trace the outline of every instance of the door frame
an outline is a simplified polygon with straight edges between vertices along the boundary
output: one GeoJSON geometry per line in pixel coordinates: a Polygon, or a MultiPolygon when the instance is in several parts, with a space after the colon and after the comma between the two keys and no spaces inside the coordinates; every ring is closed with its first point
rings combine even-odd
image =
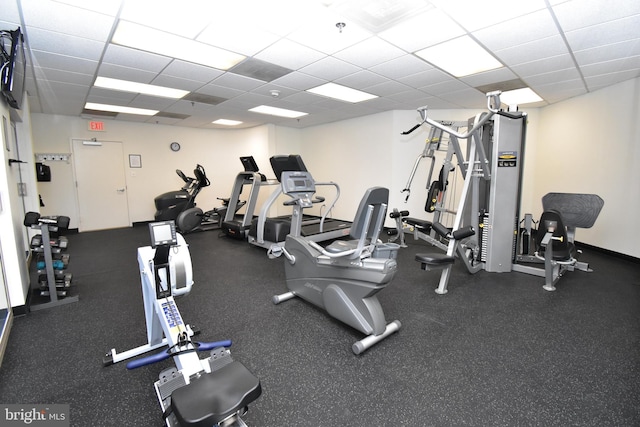
{"type": "MultiPolygon", "coordinates": [[[[72,137],[69,142],[70,146],[70,151],[72,154],[72,160],[71,160],[74,191],[73,190],[78,218],[78,231],[82,233],[82,218],[80,198],[78,190],[78,172],[76,168],[76,154],[74,150],[74,141],[84,142],[85,141],[89,141],[99,143],[116,143],[121,144],[123,154],[121,159],[123,170],[122,178],[125,186],[125,191],[127,215],[127,226],[131,226],[131,217],[129,195],[124,150],[124,145],[123,141],[111,140],[104,140],[93,138],[84,138],[72,137]]],[[[86,231],[93,231],[91,230],[83,230],[86,231]]]]}

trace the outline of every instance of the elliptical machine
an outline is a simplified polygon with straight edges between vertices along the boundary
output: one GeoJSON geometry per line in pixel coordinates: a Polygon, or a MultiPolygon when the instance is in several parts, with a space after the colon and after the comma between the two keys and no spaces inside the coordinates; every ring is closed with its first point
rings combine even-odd
{"type": "Polygon", "coordinates": [[[273,245],[269,251],[270,258],[284,254],[288,262],[285,262],[286,281],[289,292],[272,297],[273,304],[277,304],[297,296],[327,311],[329,315],[360,331],[368,336],[352,345],[352,352],[359,354],[401,328],[401,324],[397,319],[387,325],[383,311],[376,294],[387,286],[397,271],[396,255],[400,245],[392,243],[380,243],[378,239],[386,213],[389,192],[386,188],[374,187],[367,190],[358,208],[350,233],[351,240],[336,240],[325,248],[311,240],[300,235],[301,222],[303,209],[324,201],[321,197],[314,198],[315,184],[310,172],[296,171],[283,171],[281,181],[283,192],[293,199],[284,203],[293,206],[291,233],[286,238],[284,247],[273,245]]]}
{"type": "Polygon", "coordinates": [[[196,342],[191,339],[195,332],[189,325],[185,324],[175,303],[174,296],[189,294],[193,283],[191,260],[187,244],[182,236],[176,232],[174,221],[149,223],[152,245],[138,248],[138,261],[140,269],[148,343],[120,354],[113,348],[104,356],[103,365],[107,366],[165,346],[162,352],[128,362],[127,369],[134,369],[173,357],[175,367],[165,369],[153,385],[163,412],[163,417],[168,427],[185,426],[247,427],[241,417],[246,413],[249,404],[260,396],[262,391],[260,381],[242,363],[232,360],[228,348],[232,341],[196,342]],[[210,357],[201,360],[196,352],[211,350],[210,357]]]}
{"type": "MultiPolygon", "coordinates": [[[[203,188],[209,186],[210,182],[203,167],[198,163],[194,171],[195,178],[188,177],[180,170],[176,170],[177,174],[185,183],[181,189],[164,193],[154,199],[156,210],[154,217],[156,221],[163,221],[174,220],[179,231],[183,233],[188,233],[197,230],[208,230],[220,228],[222,222],[225,217],[229,204],[229,198],[216,198],[222,202],[222,206],[205,212],[196,205],[195,198],[203,188]]],[[[236,211],[244,206],[245,202],[239,201],[234,207],[236,211]]]]}

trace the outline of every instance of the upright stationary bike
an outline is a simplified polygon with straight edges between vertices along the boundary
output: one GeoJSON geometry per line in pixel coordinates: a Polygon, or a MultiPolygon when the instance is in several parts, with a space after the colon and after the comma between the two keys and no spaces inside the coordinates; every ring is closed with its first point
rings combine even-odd
{"type": "Polygon", "coordinates": [[[193,283],[191,260],[187,245],[182,236],[176,232],[174,221],[163,221],[149,224],[152,245],[138,248],[138,259],[141,277],[148,343],[139,347],[120,353],[111,348],[102,362],[106,366],[164,347],[161,352],[128,362],[127,369],[134,369],[173,357],[175,367],[163,370],[154,385],[155,391],[163,412],[163,417],[168,427],[181,426],[194,426],[247,427],[241,418],[246,412],[249,404],[261,395],[261,383],[241,362],[233,361],[228,348],[232,341],[200,342],[192,340],[194,332],[190,326],[184,323],[173,296],[189,294],[193,283]],[[211,351],[209,357],[202,359],[196,354],[201,351],[211,351]]]}

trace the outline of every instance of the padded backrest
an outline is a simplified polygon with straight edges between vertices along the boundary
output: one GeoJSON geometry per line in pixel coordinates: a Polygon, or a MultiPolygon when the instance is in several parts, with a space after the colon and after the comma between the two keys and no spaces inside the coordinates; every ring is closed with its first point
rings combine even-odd
{"type": "MultiPolygon", "coordinates": [[[[388,204],[389,191],[387,188],[379,187],[372,187],[367,190],[361,200],[355,215],[353,223],[350,230],[350,236],[354,239],[359,239],[366,224],[366,219],[367,207],[371,204],[374,208],[369,224],[366,237],[370,238],[376,234],[376,219],[384,205],[388,204]]],[[[382,212],[383,217],[387,212],[382,212]]]]}
{"type": "Polygon", "coordinates": [[[542,198],[542,202],[544,211],[553,210],[561,214],[565,226],[573,228],[588,228],[592,227],[600,212],[604,204],[603,199],[594,194],[564,193],[548,193],[542,198]]]}
{"type": "Polygon", "coordinates": [[[554,259],[569,259],[571,256],[571,242],[568,241],[567,231],[561,213],[555,210],[545,210],[542,215],[539,223],[535,242],[539,253],[544,253],[544,248],[540,245],[547,232],[552,232],[554,238],[561,238],[562,240],[553,239],[551,242],[553,251],[554,259]]]}

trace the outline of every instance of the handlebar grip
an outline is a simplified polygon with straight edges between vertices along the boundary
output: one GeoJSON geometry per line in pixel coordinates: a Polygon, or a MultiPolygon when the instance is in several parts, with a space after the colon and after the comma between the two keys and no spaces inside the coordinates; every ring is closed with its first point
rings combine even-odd
{"type": "Polygon", "coordinates": [[[500,115],[513,119],[518,119],[522,118],[522,113],[515,114],[513,113],[502,111],[500,111],[496,114],[500,115]]]}
{"type": "Polygon", "coordinates": [[[221,340],[223,341],[209,342],[199,342],[199,347],[198,345],[197,351],[205,351],[212,350],[219,347],[229,347],[233,344],[231,340],[221,340]]]}
{"type": "Polygon", "coordinates": [[[167,359],[172,356],[167,350],[163,350],[162,352],[131,361],[126,364],[127,369],[130,370],[162,361],[167,359]]]}
{"type": "MultiPolygon", "coordinates": [[[[174,356],[174,354],[165,349],[161,352],[128,362],[126,366],[128,370],[130,370],[162,361],[174,356]]],[[[232,344],[231,340],[221,340],[223,341],[209,342],[194,342],[196,351],[206,351],[221,347],[230,347],[232,344]]]]}
{"type": "Polygon", "coordinates": [[[416,124],[416,125],[411,128],[411,129],[407,131],[401,132],[401,135],[407,135],[411,133],[419,127],[420,127],[421,124],[416,124]]]}

